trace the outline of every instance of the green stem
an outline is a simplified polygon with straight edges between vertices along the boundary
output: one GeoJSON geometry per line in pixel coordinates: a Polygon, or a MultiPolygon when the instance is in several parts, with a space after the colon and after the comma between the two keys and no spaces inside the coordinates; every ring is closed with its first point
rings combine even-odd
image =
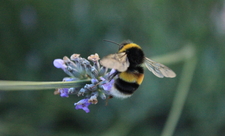
{"type": "Polygon", "coordinates": [[[62,81],[52,82],[38,82],[22,81],[0,81],[0,90],[4,91],[27,90],[36,90],[51,89],[62,88],[77,87],[81,87],[88,83],[90,83],[90,80],[81,80],[77,81],[63,82],[62,81]]]}

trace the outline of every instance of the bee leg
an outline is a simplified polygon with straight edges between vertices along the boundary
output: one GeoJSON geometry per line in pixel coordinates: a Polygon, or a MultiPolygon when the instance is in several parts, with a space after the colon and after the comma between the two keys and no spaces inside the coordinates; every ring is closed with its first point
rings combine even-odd
{"type": "Polygon", "coordinates": [[[111,81],[114,77],[120,73],[120,72],[116,70],[115,72],[110,75],[109,74],[108,80],[111,81]]]}
{"type": "Polygon", "coordinates": [[[111,95],[107,97],[105,105],[106,107],[108,104],[108,100],[113,98],[113,96],[111,95]]]}
{"type": "MultiPolygon", "coordinates": [[[[110,81],[118,74],[121,72],[116,71],[110,75],[109,76],[107,80],[110,81]]],[[[90,88],[93,88],[100,84],[102,81],[99,82],[92,87],[90,88]]]]}

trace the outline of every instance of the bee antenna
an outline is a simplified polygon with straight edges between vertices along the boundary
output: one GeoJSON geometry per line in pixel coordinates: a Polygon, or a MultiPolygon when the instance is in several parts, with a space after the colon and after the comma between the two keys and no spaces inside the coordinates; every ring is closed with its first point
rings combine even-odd
{"type": "Polygon", "coordinates": [[[122,46],[120,44],[110,40],[104,39],[102,40],[104,41],[116,44],[117,45],[122,46]]]}

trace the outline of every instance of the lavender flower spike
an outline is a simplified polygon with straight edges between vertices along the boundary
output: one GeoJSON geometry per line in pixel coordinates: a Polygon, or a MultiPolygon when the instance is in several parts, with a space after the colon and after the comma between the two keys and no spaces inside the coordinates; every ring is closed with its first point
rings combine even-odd
{"type": "Polygon", "coordinates": [[[114,84],[114,79],[109,78],[115,71],[116,70],[111,70],[111,72],[106,72],[109,70],[103,66],[101,66],[99,62],[100,58],[99,58],[98,54],[90,55],[88,58],[88,60],[84,58],[80,57],[80,54],[73,54],[70,58],[66,57],[66,56],[61,59],[55,59],[53,63],[56,68],[60,68],[70,77],[66,77],[62,80],[65,82],[73,81],[86,80],[90,80],[90,83],[87,84],[83,86],[66,88],[61,88],[57,89],[54,93],[56,94],[60,94],[61,97],[68,97],[71,95],[76,94],[73,96],[84,96],[84,99],[81,100],[76,103],[74,103],[75,107],[75,109],[81,109],[85,111],[86,113],[90,112],[89,108],[87,107],[91,104],[97,104],[98,102],[98,97],[102,98],[104,100],[108,97],[106,96],[111,96],[110,91],[114,84]]]}

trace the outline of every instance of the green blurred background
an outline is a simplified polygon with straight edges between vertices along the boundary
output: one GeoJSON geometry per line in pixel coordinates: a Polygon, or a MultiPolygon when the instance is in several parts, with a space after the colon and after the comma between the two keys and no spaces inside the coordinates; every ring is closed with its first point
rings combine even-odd
{"type": "MultiPolygon", "coordinates": [[[[224,57],[225,49],[225,1],[219,0],[197,0],[193,1],[177,0],[168,1],[164,0],[85,0],[0,0],[0,80],[39,81],[61,81],[66,75],[63,71],[55,68],[52,63],[54,59],[77,53],[86,58],[90,54],[98,53],[101,57],[117,51],[118,47],[102,40],[107,39],[119,42],[129,39],[142,46],[147,57],[159,56],[180,50],[190,43],[195,46],[198,62],[191,83],[186,102],[173,135],[178,136],[225,136],[225,87],[224,83],[225,69],[224,57]]],[[[103,136],[112,135],[126,136],[147,135],[156,136],[161,135],[167,119],[180,82],[186,78],[181,75],[185,62],[166,64],[177,73],[177,77],[173,79],[160,79],[147,72],[142,85],[132,97],[124,100],[116,99],[111,99],[107,107],[104,100],[99,100],[99,104],[90,106],[91,112],[87,114],[81,110],[75,110],[73,104],[81,99],[75,96],[67,98],[62,98],[53,94],[53,90],[0,92],[0,136],[45,135],[74,136],[78,135],[93,136],[103,136]]]]}

